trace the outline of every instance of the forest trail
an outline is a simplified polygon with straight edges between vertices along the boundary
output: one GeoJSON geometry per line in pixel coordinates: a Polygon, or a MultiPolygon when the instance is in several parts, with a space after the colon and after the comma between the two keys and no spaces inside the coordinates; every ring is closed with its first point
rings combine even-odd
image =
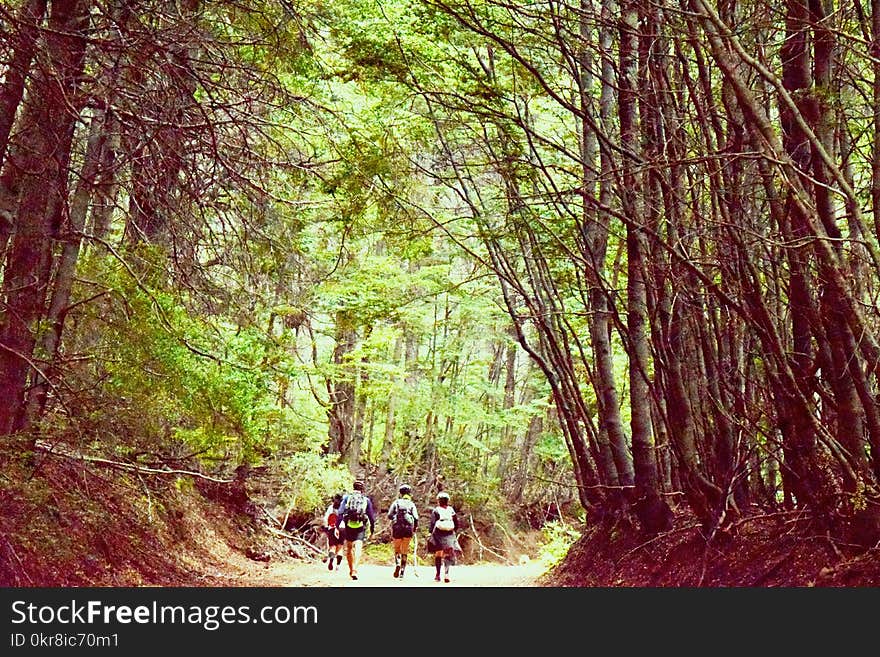
{"type": "Polygon", "coordinates": [[[452,566],[449,583],[434,581],[435,570],[433,565],[420,561],[418,566],[408,565],[404,578],[394,578],[392,564],[370,562],[360,564],[357,581],[350,579],[344,559],[341,570],[328,570],[324,562],[309,560],[280,560],[261,564],[244,558],[229,561],[229,567],[225,577],[232,586],[261,587],[371,587],[535,587],[547,568],[539,560],[515,565],[484,563],[452,566]]]}

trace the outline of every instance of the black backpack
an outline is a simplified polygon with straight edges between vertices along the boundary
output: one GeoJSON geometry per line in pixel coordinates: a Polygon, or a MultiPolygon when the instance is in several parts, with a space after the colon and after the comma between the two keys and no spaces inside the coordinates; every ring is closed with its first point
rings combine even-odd
{"type": "Polygon", "coordinates": [[[401,498],[396,501],[396,512],[392,524],[395,531],[412,531],[415,523],[415,506],[412,501],[404,498],[401,498]]]}

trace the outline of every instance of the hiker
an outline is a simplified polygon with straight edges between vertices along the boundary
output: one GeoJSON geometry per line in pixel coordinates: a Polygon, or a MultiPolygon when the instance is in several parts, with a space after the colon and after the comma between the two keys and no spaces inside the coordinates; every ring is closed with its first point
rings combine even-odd
{"type": "Polygon", "coordinates": [[[328,570],[333,570],[335,564],[338,570],[341,563],[344,540],[340,533],[340,508],[343,497],[340,493],[335,493],[331,503],[328,507],[322,519],[322,528],[327,536],[327,542],[328,555],[326,560],[328,565],[328,570]]]}
{"type": "Polygon", "coordinates": [[[450,496],[446,491],[440,491],[437,496],[438,505],[432,511],[429,529],[430,537],[430,544],[429,551],[434,551],[434,563],[436,571],[435,581],[440,581],[441,565],[444,571],[444,582],[450,582],[450,568],[455,562],[455,551],[459,546],[456,535],[458,528],[458,521],[455,509],[449,504],[450,496]]]}
{"type": "Polygon", "coordinates": [[[358,568],[361,558],[366,531],[366,523],[369,522],[370,538],[373,534],[375,526],[375,516],[371,499],[366,495],[364,481],[358,480],[353,483],[353,490],[344,496],[340,505],[341,511],[342,526],[340,530],[341,535],[344,539],[344,549],[351,579],[358,580],[358,568]]]}
{"type": "Polygon", "coordinates": [[[411,495],[412,491],[408,484],[402,484],[399,488],[399,497],[391,504],[387,516],[391,522],[391,529],[395,562],[393,578],[404,577],[410,545],[413,537],[418,527],[418,512],[411,495]]]}

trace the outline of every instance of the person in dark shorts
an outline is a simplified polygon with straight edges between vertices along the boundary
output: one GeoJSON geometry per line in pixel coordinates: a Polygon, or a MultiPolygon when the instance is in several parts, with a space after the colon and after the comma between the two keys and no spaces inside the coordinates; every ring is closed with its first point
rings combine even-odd
{"type": "Polygon", "coordinates": [[[366,495],[364,481],[358,480],[353,483],[353,490],[344,496],[340,507],[343,526],[339,531],[344,540],[344,549],[351,579],[358,580],[358,567],[362,556],[363,542],[366,537],[367,522],[369,525],[370,537],[372,537],[375,527],[375,515],[371,499],[366,495]]]}
{"type": "Polygon", "coordinates": [[[391,523],[391,529],[395,562],[393,576],[403,578],[405,573],[410,545],[414,535],[418,528],[418,512],[415,504],[412,499],[412,490],[408,484],[402,484],[399,488],[399,496],[390,506],[387,516],[391,523]]]}
{"type": "Polygon", "coordinates": [[[327,536],[327,543],[328,555],[326,561],[329,570],[333,570],[335,564],[337,568],[341,563],[344,540],[340,532],[340,508],[343,496],[339,493],[335,494],[322,519],[322,528],[327,536]]]}
{"type": "Polygon", "coordinates": [[[434,554],[434,563],[436,572],[435,581],[440,581],[442,565],[444,576],[444,582],[450,582],[450,570],[455,561],[455,550],[459,548],[456,533],[459,527],[457,515],[450,503],[450,496],[446,491],[440,491],[437,496],[438,505],[432,511],[429,529],[431,543],[434,554]]]}

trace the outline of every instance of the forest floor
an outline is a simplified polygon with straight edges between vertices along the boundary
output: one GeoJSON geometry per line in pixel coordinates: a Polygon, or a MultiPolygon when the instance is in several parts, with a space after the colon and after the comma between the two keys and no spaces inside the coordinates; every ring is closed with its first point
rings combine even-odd
{"type": "MultiPolygon", "coordinates": [[[[315,538],[314,532],[282,532],[260,505],[234,488],[188,478],[157,477],[147,482],[124,472],[62,459],[44,459],[35,471],[32,464],[0,463],[0,495],[0,587],[121,587],[144,586],[177,587],[272,587],[417,586],[438,585],[422,548],[416,568],[410,563],[404,580],[392,578],[391,544],[381,520],[375,536],[367,542],[358,580],[350,579],[343,561],[343,571],[328,570],[323,559],[324,537],[315,538]]],[[[541,563],[522,555],[522,560],[512,564],[472,559],[454,565],[452,582],[440,586],[533,586],[543,571],[541,563]]]]}
{"type": "Polygon", "coordinates": [[[818,529],[811,519],[796,512],[769,512],[753,509],[708,542],[691,516],[679,513],[670,531],[648,538],[633,528],[594,528],[574,544],[562,562],[540,582],[543,586],[578,587],[880,587],[880,545],[865,546],[841,541],[818,529]]]}
{"type": "Polygon", "coordinates": [[[766,513],[754,509],[708,543],[690,517],[680,513],[671,531],[649,538],[629,526],[601,527],[588,530],[553,568],[545,571],[534,536],[524,532],[522,541],[507,563],[465,557],[453,568],[451,584],[433,582],[433,568],[420,551],[418,573],[411,569],[403,581],[391,576],[390,547],[380,536],[369,542],[358,581],[349,579],[346,572],[328,571],[315,545],[272,527],[252,505],[243,514],[240,497],[222,495],[190,480],[165,478],[147,488],[142,479],[123,473],[57,460],[44,462],[39,469],[7,462],[0,469],[0,587],[150,586],[227,587],[410,586],[595,587],[880,587],[880,549],[842,542],[817,529],[808,519],[789,512],[766,513]]]}

